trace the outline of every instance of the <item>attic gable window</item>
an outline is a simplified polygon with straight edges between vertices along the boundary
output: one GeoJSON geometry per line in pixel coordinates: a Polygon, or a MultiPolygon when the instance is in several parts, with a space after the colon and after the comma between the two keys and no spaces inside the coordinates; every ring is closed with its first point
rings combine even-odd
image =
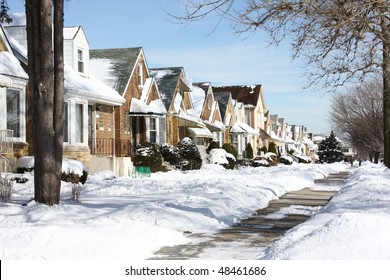
{"type": "Polygon", "coordinates": [[[141,63],[139,64],[138,65],[138,86],[141,87],[143,86],[143,67],[141,63]]]}
{"type": "Polygon", "coordinates": [[[78,72],[83,73],[84,73],[84,61],[83,50],[79,49],[77,51],[78,67],[78,72]]]}

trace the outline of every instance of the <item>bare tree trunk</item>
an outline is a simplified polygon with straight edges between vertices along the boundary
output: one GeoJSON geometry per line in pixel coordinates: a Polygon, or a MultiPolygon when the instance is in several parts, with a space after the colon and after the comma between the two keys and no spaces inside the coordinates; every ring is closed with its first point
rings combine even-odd
{"type": "Polygon", "coordinates": [[[35,190],[34,199],[38,202],[49,205],[58,204],[60,196],[62,153],[62,129],[63,79],[63,53],[62,42],[63,12],[61,2],[59,5],[61,15],[59,20],[61,21],[60,28],[61,43],[57,39],[55,44],[57,57],[55,61],[53,55],[53,31],[52,0],[26,0],[27,29],[28,50],[29,66],[29,92],[31,96],[28,104],[34,108],[29,114],[33,113],[33,146],[35,163],[34,168],[34,192],[35,190]],[[54,66],[54,62],[58,63],[58,66],[54,66]],[[60,71],[58,77],[56,71],[60,71]]]}
{"type": "Polygon", "coordinates": [[[390,57],[389,46],[384,45],[383,54],[383,85],[384,87],[383,92],[383,96],[384,130],[384,164],[388,167],[390,167],[390,60],[389,62],[390,57]]]}
{"type": "Polygon", "coordinates": [[[390,37],[390,32],[388,22],[384,16],[381,23],[383,40],[383,103],[384,135],[384,164],[390,169],[390,41],[389,43],[390,37]]]}
{"type": "MultiPolygon", "coordinates": [[[[56,0],[54,3],[54,75],[55,73],[54,82],[54,113],[55,153],[55,158],[57,181],[61,182],[63,151],[63,121],[64,115],[63,111],[64,107],[64,50],[63,46],[64,38],[63,40],[64,20],[64,0],[56,0]]],[[[60,195],[60,182],[57,186],[56,192],[60,195]]]]}

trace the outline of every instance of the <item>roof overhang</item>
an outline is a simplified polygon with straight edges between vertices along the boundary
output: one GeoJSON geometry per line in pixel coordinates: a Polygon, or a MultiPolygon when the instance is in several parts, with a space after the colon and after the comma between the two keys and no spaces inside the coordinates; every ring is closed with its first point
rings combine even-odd
{"type": "Polygon", "coordinates": [[[195,128],[191,127],[187,128],[188,132],[189,132],[190,136],[200,138],[213,138],[213,135],[209,129],[205,127],[201,128],[195,128]]]}

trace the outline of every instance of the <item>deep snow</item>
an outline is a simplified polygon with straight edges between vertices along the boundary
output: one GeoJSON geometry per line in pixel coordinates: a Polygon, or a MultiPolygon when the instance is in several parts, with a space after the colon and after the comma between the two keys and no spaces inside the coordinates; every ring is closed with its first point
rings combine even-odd
{"type": "MultiPolygon", "coordinates": [[[[30,201],[26,206],[20,204],[30,200],[33,194],[32,175],[24,175],[30,179],[26,184],[15,184],[12,196],[13,203],[0,203],[0,259],[21,259],[25,260],[38,259],[67,260],[84,259],[102,260],[107,259],[125,259],[142,260],[151,257],[159,247],[189,242],[184,232],[212,232],[230,225],[260,208],[266,207],[269,201],[282,195],[286,192],[314,186],[314,180],[322,178],[333,172],[343,171],[348,167],[342,163],[329,165],[297,164],[290,166],[243,168],[236,170],[227,170],[217,165],[206,165],[199,171],[156,173],[147,178],[134,178],[128,177],[114,178],[112,173],[104,172],[90,176],[82,188],[80,202],[71,201],[71,187],[63,183],[60,205],[50,207],[30,201]]],[[[297,211],[310,211],[314,214],[307,222],[289,232],[258,257],[266,259],[390,259],[390,245],[387,238],[390,227],[390,171],[381,166],[367,164],[354,170],[348,182],[324,209],[285,209],[287,213],[297,211]]],[[[214,259],[220,259],[222,252],[215,250],[214,259]]],[[[233,245],[231,250],[240,250],[233,245]]]]}

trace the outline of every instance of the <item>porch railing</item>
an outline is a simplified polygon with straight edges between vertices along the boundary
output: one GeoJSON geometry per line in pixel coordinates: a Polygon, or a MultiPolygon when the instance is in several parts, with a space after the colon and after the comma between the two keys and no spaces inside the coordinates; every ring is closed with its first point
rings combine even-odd
{"type": "Polygon", "coordinates": [[[89,147],[92,155],[111,156],[126,157],[131,156],[132,153],[131,148],[131,141],[126,139],[99,138],[93,138],[93,139],[89,141],[89,147]]]}
{"type": "Polygon", "coordinates": [[[89,143],[89,147],[92,155],[98,155],[113,156],[114,154],[114,142],[115,140],[111,138],[93,138],[89,143]]]}

